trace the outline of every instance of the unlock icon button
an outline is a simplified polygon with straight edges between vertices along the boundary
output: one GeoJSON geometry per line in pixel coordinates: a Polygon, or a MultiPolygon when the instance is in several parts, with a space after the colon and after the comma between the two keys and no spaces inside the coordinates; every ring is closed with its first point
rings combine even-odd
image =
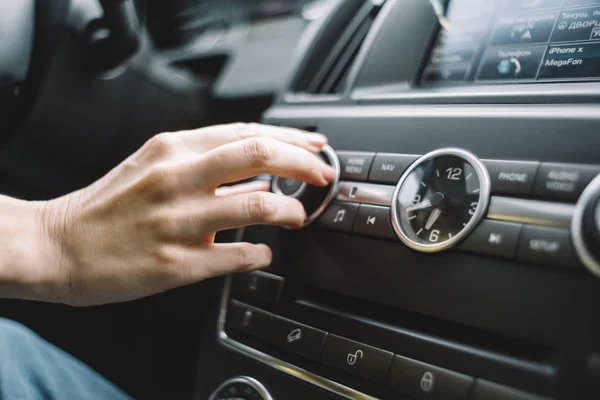
{"type": "Polygon", "coordinates": [[[363,352],[362,350],[358,350],[354,353],[349,353],[347,356],[347,361],[348,365],[353,366],[357,361],[363,357],[363,352]]]}

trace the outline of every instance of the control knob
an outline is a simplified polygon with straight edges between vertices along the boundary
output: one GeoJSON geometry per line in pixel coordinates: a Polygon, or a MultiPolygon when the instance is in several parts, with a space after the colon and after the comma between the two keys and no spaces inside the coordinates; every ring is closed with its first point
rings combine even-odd
{"type": "Polygon", "coordinates": [[[220,385],[212,394],[208,400],[274,400],[266,389],[260,382],[253,378],[245,376],[239,376],[227,380],[220,385]]]}
{"type": "Polygon", "coordinates": [[[303,204],[307,216],[303,226],[306,226],[318,218],[337,194],[339,186],[340,174],[340,163],[337,155],[331,146],[325,145],[319,155],[325,162],[334,168],[336,174],[335,181],[324,187],[319,187],[307,184],[297,180],[274,176],[271,181],[271,191],[277,194],[284,195],[298,199],[303,204]]]}
{"type": "Polygon", "coordinates": [[[581,261],[591,272],[600,278],[600,174],[586,187],[576,205],[571,226],[572,239],[575,250],[581,261]]]}

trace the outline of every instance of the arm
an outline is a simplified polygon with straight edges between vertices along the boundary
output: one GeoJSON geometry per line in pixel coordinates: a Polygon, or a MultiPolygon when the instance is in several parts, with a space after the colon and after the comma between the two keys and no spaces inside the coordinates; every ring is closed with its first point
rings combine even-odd
{"type": "Polygon", "coordinates": [[[214,244],[215,231],[255,224],[300,226],[305,218],[304,208],[297,200],[268,193],[265,183],[253,183],[224,188],[219,186],[264,173],[299,179],[322,187],[334,178],[334,170],[315,155],[327,141],[323,136],[291,129],[252,124],[235,124],[158,135],[102,178],[84,189],[47,202],[27,202],[4,197],[0,199],[2,221],[0,228],[0,296],[60,302],[76,305],[87,305],[130,300],[227,273],[264,268],[271,263],[271,252],[267,246],[244,243],[214,244]]]}

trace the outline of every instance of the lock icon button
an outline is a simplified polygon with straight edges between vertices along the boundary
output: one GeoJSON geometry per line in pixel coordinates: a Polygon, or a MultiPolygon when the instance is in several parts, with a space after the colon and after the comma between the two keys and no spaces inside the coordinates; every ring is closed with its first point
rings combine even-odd
{"type": "Polygon", "coordinates": [[[423,374],[420,383],[421,390],[428,393],[429,392],[433,389],[434,383],[434,377],[432,373],[428,371],[423,374]]]}

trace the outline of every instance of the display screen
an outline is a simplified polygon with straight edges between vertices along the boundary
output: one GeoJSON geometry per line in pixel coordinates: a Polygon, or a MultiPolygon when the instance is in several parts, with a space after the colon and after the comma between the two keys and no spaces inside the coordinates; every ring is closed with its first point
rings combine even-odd
{"type": "Polygon", "coordinates": [[[420,82],[427,86],[445,84],[461,85],[468,84],[515,83],[592,80],[600,79],[600,0],[450,0],[446,9],[447,27],[441,27],[420,82]]]}

